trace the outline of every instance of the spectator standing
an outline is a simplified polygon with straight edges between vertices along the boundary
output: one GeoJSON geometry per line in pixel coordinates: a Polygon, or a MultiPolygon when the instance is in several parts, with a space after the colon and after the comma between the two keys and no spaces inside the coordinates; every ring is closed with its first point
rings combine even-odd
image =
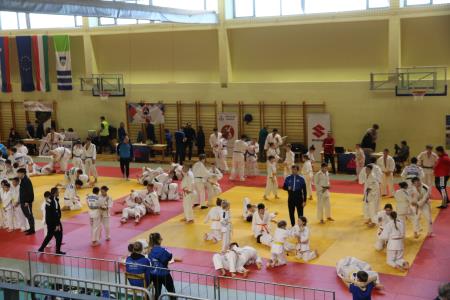
{"type": "Polygon", "coordinates": [[[9,133],[8,142],[8,147],[10,148],[14,146],[19,139],[20,141],[20,136],[16,131],[14,128],[11,128],[9,133]]]}
{"type": "Polygon", "coordinates": [[[197,134],[196,141],[198,155],[203,154],[205,154],[205,135],[202,126],[199,126],[197,134]]]}
{"type": "Polygon", "coordinates": [[[124,139],[127,134],[125,128],[125,124],[122,122],[121,121],[118,131],[119,144],[121,141],[122,143],[124,139]]]}
{"type": "Polygon", "coordinates": [[[185,141],[185,153],[187,152],[189,161],[190,160],[192,160],[192,153],[193,143],[195,142],[196,138],[196,133],[194,129],[192,127],[191,123],[187,123],[184,129],[183,129],[185,136],[186,140],[185,141]]]}
{"type": "Polygon", "coordinates": [[[44,127],[43,123],[38,121],[38,120],[35,121],[36,125],[36,138],[38,139],[42,139],[45,133],[44,131],[44,127]]]}
{"type": "Polygon", "coordinates": [[[153,123],[151,123],[147,118],[146,123],[146,133],[147,139],[152,141],[153,144],[156,144],[157,142],[155,132],[155,127],[153,123]]]}
{"type": "Polygon", "coordinates": [[[175,132],[176,153],[175,156],[175,162],[180,164],[182,166],[185,159],[185,145],[186,137],[184,132],[182,128],[179,129],[179,130],[175,132]]]}
{"type": "Polygon", "coordinates": [[[437,208],[445,209],[448,205],[448,194],[446,189],[450,174],[450,159],[442,146],[436,147],[436,152],[438,156],[438,159],[434,167],[435,183],[436,187],[440,193],[442,198],[442,204],[437,208]]]}
{"type": "Polygon", "coordinates": [[[32,125],[30,121],[27,121],[26,124],[26,128],[25,128],[26,130],[27,138],[31,139],[35,138],[35,129],[33,125],[32,125]]]}
{"type": "Polygon", "coordinates": [[[129,174],[130,162],[133,161],[134,154],[133,153],[133,148],[132,144],[131,144],[128,136],[125,136],[124,141],[118,144],[117,149],[117,154],[119,158],[120,163],[120,167],[123,177],[127,180],[129,180],[129,174]]]}
{"type": "Polygon", "coordinates": [[[99,149],[98,153],[100,154],[102,153],[104,148],[109,146],[112,151],[111,146],[109,142],[109,124],[103,115],[100,118],[100,122],[99,139],[100,137],[99,145],[99,149]]]}
{"type": "Polygon", "coordinates": [[[304,207],[306,204],[307,194],[307,190],[305,181],[303,177],[298,174],[300,168],[296,165],[291,167],[292,174],[286,177],[282,188],[288,192],[288,206],[290,221],[292,226],[296,225],[295,220],[295,211],[297,208],[297,215],[299,219],[303,214],[304,207]]]}
{"type": "Polygon", "coordinates": [[[336,174],[335,161],[335,141],[333,137],[331,132],[329,132],[327,136],[323,141],[324,161],[325,164],[331,163],[332,167],[332,173],[336,174]]]}
{"type": "Polygon", "coordinates": [[[367,153],[371,154],[369,153],[375,152],[376,148],[376,144],[378,137],[379,124],[373,124],[373,126],[366,131],[361,143],[361,146],[364,150],[366,154],[366,158],[368,156],[367,153]]]}
{"type": "Polygon", "coordinates": [[[24,215],[28,221],[29,226],[29,230],[26,231],[26,235],[35,235],[35,223],[32,209],[32,205],[34,200],[34,191],[32,183],[28,176],[25,174],[27,173],[25,168],[20,168],[17,172],[18,176],[20,180],[19,195],[19,202],[24,215]]]}
{"type": "Polygon", "coordinates": [[[259,160],[260,162],[264,162],[266,159],[265,154],[266,156],[266,151],[263,151],[265,144],[265,142],[269,133],[268,130],[268,126],[266,125],[264,125],[260,130],[259,132],[258,141],[260,151],[259,152],[259,160]]]}
{"type": "Polygon", "coordinates": [[[170,155],[172,154],[173,148],[173,138],[172,134],[168,128],[165,128],[165,138],[167,146],[167,154],[170,155]]]}

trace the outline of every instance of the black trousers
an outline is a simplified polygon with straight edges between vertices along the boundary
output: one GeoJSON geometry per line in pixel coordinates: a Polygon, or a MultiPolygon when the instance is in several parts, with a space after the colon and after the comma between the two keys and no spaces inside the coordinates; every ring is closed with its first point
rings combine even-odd
{"type": "Polygon", "coordinates": [[[336,173],[335,163],[335,159],[334,154],[324,154],[324,161],[326,164],[331,163],[332,167],[332,172],[335,173],[336,173]]]}
{"type": "Polygon", "coordinates": [[[29,203],[28,206],[26,206],[22,203],[20,204],[24,215],[28,221],[30,229],[29,227],[30,232],[31,231],[35,231],[35,223],[33,214],[32,209],[32,203],[29,203]]]}
{"type": "Polygon", "coordinates": [[[258,156],[259,162],[265,162],[266,160],[266,151],[264,149],[264,144],[259,144],[259,148],[260,150],[258,154],[259,158],[258,156]]]}
{"type": "Polygon", "coordinates": [[[102,153],[105,148],[109,148],[111,152],[112,153],[113,153],[113,149],[110,143],[109,136],[100,136],[99,139],[99,149],[98,153],[102,153]]]}
{"type": "Polygon", "coordinates": [[[182,165],[185,159],[185,146],[183,145],[177,145],[176,148],[175,162],[180,164],[181,165],[182,165]]]}
{"type": "Polygon", "coordinates": [[[197,146],[198,151],[197,152],[198,155],[203,154],[205,154],[205,146],[203,145],[199,146],[197,146]]]}
{"type": "Polygon", "coordinates": [[[123,158],[121,157],[119,161],[120,161],[120,167],[122,174],[126,176],[126,178],[129,178],[130,160],[130,158],[123,158]]]}
{"type": "MultiPolygon", "coordinates": [[[[175,293],[175,288],[174,284],[173,279],[170,273],[169,274],[162,276],[153,276],[152,279],[155,290],[155,300],[157,300],[161,294],[162,287],[164,284],[164,286],[169,293],[175,293]]],[[[175,297],[170,297],[171,300],[175,300],[177,298],[175,297]]]]}
{"type": "Polygon", "coordinates": [[[297,219],[302,216],[303,216],[303,208],[304,210],[303,204],[304,200],[302,198],[301,194],[298,192],[288,192],[288,204],[289,216],[291,224],[293,227],[296,223],[295,210],[297,210],[297,219]]]}
{"type": "Polygon", "coordinates": [[[39,250],[40,251],[42,252],[49,243],[53,237],[55,237],[56,243],[56,252],[60,252],[63,236],[63,228],[61,222],[59,225],[61,230],[57,231],[56,230],[56,226],[58,225],[48,225],[47,228],[47,234],[39,250]]]}
{"type": "Polygon", "coordinates": [[[186,141],[185,144],[185,154],[186,152],[190,161],[192,158],[193,142],[194,141],[186,141]]]}
{"type": "Polygon", "coordinates": [[[442,201],[442,202],[441,206],[446,207],[447,207],[449,201],[448,196],[447,190],[446,190],[448,179],[449,181],[449,176],[444,176],[440,177],[435,177],[435,185],[441,195],[442,201]]]}

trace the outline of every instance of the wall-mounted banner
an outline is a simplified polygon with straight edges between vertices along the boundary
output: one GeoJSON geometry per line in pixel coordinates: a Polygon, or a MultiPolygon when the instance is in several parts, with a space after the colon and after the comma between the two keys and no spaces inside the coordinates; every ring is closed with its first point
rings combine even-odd
{"type": "Polygon", "coordinates": [[[234,142],[238,137],[238,117],[236,113],[233,113],[223,112],[218,114],[217,119],[218,130],[222,133],[222,136],[227,140],[227,144],[228,152],[230,155],[234,146],[234,142]]]}
{"type": "Polygon", "coordinates": [[[164,105],[160,103],[154,104],[130,103],[128,103],[127,108],[128,120],[130,124],[136,124],[149,122],[153,124],[164,124],[165,119],[164,118],[164,105]]]}
{"type": "Polygon", "coordinates": [[[331,131],[331,127],[330,114],[326,113],[308,113],[307,116],[307,127],[308,147],[314,145],[316,149],[316,153],[320,153],[323,149],[322,144],[323,146],[323,140],[327,137],[327,133],[331,131]]]}
{"type": "Polygon", "coordinates": [[[26,111],[32,111],[37,112],[35,111],[48,112],[52,112],[53,110],[53,104],[51,103],[45,102],[29,101],[25,101],[24,103],[24,107],[26,111]]]}

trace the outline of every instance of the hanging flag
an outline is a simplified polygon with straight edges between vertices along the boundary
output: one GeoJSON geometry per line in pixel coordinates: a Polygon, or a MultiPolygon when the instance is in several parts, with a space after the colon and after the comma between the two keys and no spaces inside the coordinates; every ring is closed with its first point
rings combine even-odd
{"type": "Polygon", "coordinates": [[[49,73],[48,54],[48,36],[44,35],[42,36],[32,36],[33,61],[34,65],[36,84],[36,88],[38,91],[42,91],[46,92],[50,91],[49,73]]]}
{"type": "Polygon", "coordinates": [[[57,80],[58,90],[72,90],[72,80],[71,67],[70,44],[69,35],[59,35],[57,36],[53,36],[54,43],[56,56],[56,60],[57,80]]]}
{"type": "Polygon", "coordinates": [[[21,90],[24,92],[34,91],[34,86],[32,66],[32,51],[31,36],[17,36],[16,41],[18,54],[19,66],[21,81],[21,90]]]}
{"type": "Polygon", "coordinates": [[[11,86],[10,73],[9,51],[9,38],[7,37],[0,37],[0,74],[1,74],[0,78],[1,88],[2,92],[11,92],[12,90],[11,86]]]}

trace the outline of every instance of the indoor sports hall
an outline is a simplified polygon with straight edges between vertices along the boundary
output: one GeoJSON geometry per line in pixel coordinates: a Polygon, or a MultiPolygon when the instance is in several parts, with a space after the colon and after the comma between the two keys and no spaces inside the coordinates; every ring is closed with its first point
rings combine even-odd
{"type": "Polygon", "coordinates": [[[448,184],[450,170],[450,97],[448,93],[450,54],[450,0],[93,0],[0,1],[0,300],[31,299],[191,299],[196,300],[271,299],[332,300],[339,299],[375,299],[398,300],[450,299],[449,208],[448,184]]]}

